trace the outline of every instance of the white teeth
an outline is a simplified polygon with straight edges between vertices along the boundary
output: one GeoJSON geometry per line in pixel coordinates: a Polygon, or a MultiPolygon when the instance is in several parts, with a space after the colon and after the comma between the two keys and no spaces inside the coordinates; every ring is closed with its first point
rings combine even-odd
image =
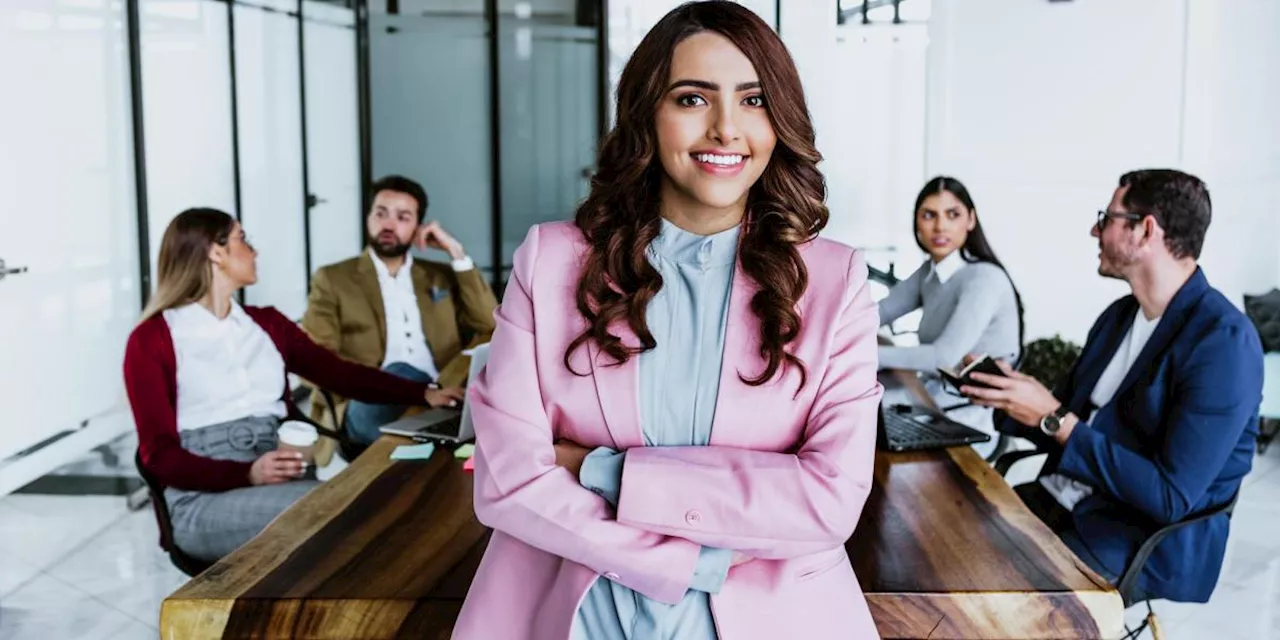
{"type": "Polygon", "coordinates": [[[740,155],[720,155],[704,153],[702,154],[696,154],[695,158],[701,162],[725,166],[730,166],[738,164],[742,162],[745,156],[740,155]]]}

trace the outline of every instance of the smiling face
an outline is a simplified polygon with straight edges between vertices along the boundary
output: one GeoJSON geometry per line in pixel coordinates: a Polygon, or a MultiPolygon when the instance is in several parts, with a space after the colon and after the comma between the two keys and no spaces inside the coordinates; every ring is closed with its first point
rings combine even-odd
{"type": "Polygon", "coordinates": [[[701,32],[689,37],[677,45],[673,53],[667,93],[660,102],[656,115],[658,155],[664,172],[662,191],[664,211],[680,211],[684,217],[741,216],[750,190],[766,169],[777,141],[756,71],[746,56],[727,38],[715,32],[701,32]]]}
{"type": "Polygon", "coordinates": [[[947,190],[924,198],[916,213],[916,230],[920,241],[935,263],[940,262],[952,253],[964,246],[969,234],[976,227],[976,215],[965,206],[955,195],[947,190]]]}

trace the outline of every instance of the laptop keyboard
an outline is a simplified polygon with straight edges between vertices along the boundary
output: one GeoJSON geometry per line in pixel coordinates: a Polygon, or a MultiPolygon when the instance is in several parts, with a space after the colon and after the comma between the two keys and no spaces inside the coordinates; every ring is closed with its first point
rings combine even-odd
{"type": "Polygon", "coordinates": [[[969,441],[964,435],[943,426],[937,426],[914,419],[909,415],[902,415],[892,411],[884,411],[884,417],[886,434],[890,443],[899,447],[911,449],[942,445],[954,445],[965,444],[969,441]]]}

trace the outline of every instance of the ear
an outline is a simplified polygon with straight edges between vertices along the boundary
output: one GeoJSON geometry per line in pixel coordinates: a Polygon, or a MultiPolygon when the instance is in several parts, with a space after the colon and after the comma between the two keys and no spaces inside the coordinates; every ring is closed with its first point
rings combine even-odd
{"type": "Polygon", "coordinates": [[[977,222],[977,214],[976,210],[972,210],[970,215],[967,227],[967,232],[972,232],[976,228],[977,222]]]}
{"type": "Polygon", "coordinates": [[[1142,243],[1149,243],[1158,242],[1163,245],[1163,238],[1164,232],[1156,220],[1154,216],[1147,215],[1137,226],[1143,231],[1142,243]]]}
{"type": "Polygon", "coordinates": [[[226,259],[226,255],[227,251],[225,247],[217,244],[212,244],[209,249],[208,256],[209,261],[216,267],[221,267],[226,259]]]}

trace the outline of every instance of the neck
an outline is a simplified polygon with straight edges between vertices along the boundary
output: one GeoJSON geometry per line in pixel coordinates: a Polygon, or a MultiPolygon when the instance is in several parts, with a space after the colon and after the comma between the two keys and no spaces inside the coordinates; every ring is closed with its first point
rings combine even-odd
{"type": "Polygon", "coordinates": [[[746,196],[729,207],[720,208],[703,205],[682,194],[678,194],[670,181],[664,181],[660,210],[660,215],[682,230],[699,235],[708,236],[727,230],[740,224],[745,214],[746,196]]]}
{"type": "Polygon", "coordinates": [[[215,316],[220,319],[225,319],[231,313],[232,297],[236,288],[216,278],[210,290],[198,302],[215,316]]]}
{"type": "Polygon", "coordinates": [[[1155,265],[1143,265],[1127,278],[1135,297],[1138,301],[1145,317],[1150,320],[1163,316],[1173,298],[1192,276],[1197,268],[1195,260],[1191,258],[1181,258],[1155,265]]]}

